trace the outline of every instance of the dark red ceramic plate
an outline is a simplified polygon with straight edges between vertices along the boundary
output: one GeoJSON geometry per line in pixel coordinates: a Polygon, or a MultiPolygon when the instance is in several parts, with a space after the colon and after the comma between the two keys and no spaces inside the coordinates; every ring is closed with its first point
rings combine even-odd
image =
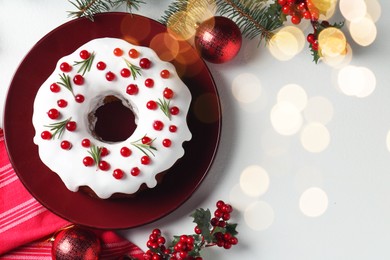
{"type": "Polygon", "coordinates": [[[23,183],[35,198],[54,213],[74,223],[91,227],[111,229],[136,227],[159,219],[177,208],[190,197],[200,184],[210,168],[219,143],[221,127],[221,113],[218,93],[208,68],[188,43],[176,41],[166,33],[166,27],[155,21],[141,16],[120,13],[97,14],[94,22],[84,19],[73,20],[55,29],[38,42],[31,50],[18,68],[10,86],[6,102],[4,118],[5,139],[10,158],[16,172],[23,183]],[[32,123],[33,104],[36,92],[41,85],[52,72],[59,58],[73,52],[76,48],[93,39],[101,37],[113,37],[125,39],[129,42],[153,48],[163,60],[171,61],[176,67],[183,80],[189,88],[193,97],[188,118],[189,127],[193,135],[192,140],[184,144],[186,153],[169,171],[165,176],[162,183],[155,188],[142,192],[135,198],[111,200],[100,200],[82,194],[68,191],[59,178],[42,163],[38,155],[37,146],[33,143],[34,129],[32,123]]]}

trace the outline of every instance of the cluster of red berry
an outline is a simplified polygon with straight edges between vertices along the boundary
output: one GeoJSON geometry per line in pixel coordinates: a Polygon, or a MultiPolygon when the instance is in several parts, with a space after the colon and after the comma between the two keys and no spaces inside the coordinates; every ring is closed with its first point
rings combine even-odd
{"type": "Polygon", "coordinates": [[[149,237],[149,240],[147,241],[147,245],[149,249],[144,255],[144,260],[163,260],[167,259],[174,260],[180,260],[184,259],[189,260],[202,260],[202,257],[198,256],[190,256],[189,253],[194,250],[195,246],[195,236],[189,235],[182,235],[176,239],[178,241],[171,247],[167,248],[165,244],[166,240],[161,234],[160,229],[154,229],[149,237]]]}
{"type": "MultiPolygon", "coordinates": [[[[211,224],[214,228],[218,227],[225,228],[227,225],[227,221],[230,220],[230,215],[233,210],[232,206],[229,204],[227,204],[220,200],[216,204],[217,208],[214,212],[214,216],[211,220],[210,222],[211,224]]],[[[238,243],[238,239],[228,232],[223,233],[221,232],[215,232],[214,236],[216,240],[216,245],[220,247],[224,247],[225,249],[229,249],[233,246],[231,245],[235,245],[238,243]]],[[[202,231],[198,228],[200,227],[195,227],[195,233],[200,234],[201,232],[202,231]]]]}
{"type": "Polygon", "coordinates": [[[309,33],[307,36],[307,40],[311,47],[313,51],[318,51],[319,46],[318,43],[318,31],[328,27],[331,26],[328,21],[322,21],[321,23],[315,22],[312,23],[314,31],[313,33],[309,33]]]}
{"type": "Polygon", "coordinates": [[[196,234],[176,236],[169,247],[166,244],[166,240],[162,235],[160,229],[154,229],[150,235],[147,244],[148,249],[144,255],[144,260],[203,260],[199,253],[204,247],[216,246],[228,249],[237,244],[238,240],[235,235],[237,234],[236,228],[236,224],[230,224],[228,221],[233,210],[232,206],[220,200],[216,204],[217,208],[214,212],[213,218],[209,210],[198,209],[192,216],[194,217],[194,222],[197,224],[194,230],[196,234]]]}
{"type": "Polygon", "coordinates": [[[321,54],[317,51],[319,50],[318,37],[319,33],[324,29],[328,27],[332,27],[341,28],[344,24],[344,22],[332,24],[325,20],[323,21],[319,21],[320,11],[313,2],[313,0],[277,0],[277,2],[281,7],[281,13],[286,16],[291,16],[291,22],[294,24],[298,24],[301,22],[302,18],[310,20],[311,24],[313,28],[313,32],[307,35],[307,41],[312,52],[313,60],[317,63],[321,56],[321,54]]]}
{"type": "Polygon", "coordinates": [[[282,13],[286,15],[290,15],[291,17],[291,22],[294,24],[298,24],[301,22],[302,18],[310,20],[311,19],[318,19],[318,15],[317,13],[313,13],[312,10],[309,10],[308,4],[311,5],[305,0],[278,0],[279,5],[283,6],[282,7],[282,13]]]}

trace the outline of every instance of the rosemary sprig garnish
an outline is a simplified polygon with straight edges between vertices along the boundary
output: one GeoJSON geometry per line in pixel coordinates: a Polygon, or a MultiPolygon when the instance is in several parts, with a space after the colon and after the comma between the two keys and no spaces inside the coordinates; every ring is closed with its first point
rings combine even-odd
{"type": "Polygon", "coordinates": [[[155,103],[157,103],[159,107],[162,111],[169,119],[169,120],[171,119],[171,115],[169,107],[170,105],[170,100],[167,101],[164,97],[163,99],[157,99],[159,100],[155,103]]]}
{"type": "Polygon", "coordinates": [[[58,138],[60,138],[65,130],[66,128],[67,123],[71,120],[71,117],[67,119],[56,123],[48,124],[50,125],[45,125],[45,127],[50,127],[50,130],[51,132],[54,131],[52,134],[52,139],[53,139],[58,135],[57,139],[58,138]]]}
{"type": "Polygon", "coordinates": [[[133,80],[135,80],[137,76],[137,74],[141,76],[141,71],[140,73],[141,68],[133,64],[129,61],[126,59],[124,59],[126,63],[126,64],[130,70],[131,72],[131,74],[133,78],[133,80]]]}
{"type": "Polygon", "coordinates": [[[88,152],[92,157],[94,160],[97,166],[99,164],[101,157],[101,151],[102,151],[101,147],[99,147],[95,145],[91,145],[90,150],[88,152]]]}
{"type": "Polygon", "coordinates": [[[83,72],[80,74],[84,76],[85,73],[91,69],[92,65],[95,55],[95,54],[93,51],[88,58],[84,60],[80,61],[75,61],[74,66],[77,66],[81,64],[81,66],[77,72],[79,72],[77,73],[83,72]]]}
{"type": "Polygon", "coordinates": [[[137,148],[143,153],[147,156],[151,157],[150,156],[148,153],[148,151],[151,155],[155,156],[153,152],[153,150],[156,151],[158,150],[153,146],[152,145],[153,141],[157,138],[152,139],[150,142],[146,143],[142,143],[142,140],[143,138],[141,138],[137,140],[131,143],[131,144],[137,148]]]}
{"type": "Polygon", "coordinates": [[[63,86],[69,90],[72,94],[74,97],[73,89],[70,76],[65,74],[66,73],[63,73],[58,75],[60,75],[60,79],[61,81],[56,83],[61,84],[59,85],[63,86]]]}

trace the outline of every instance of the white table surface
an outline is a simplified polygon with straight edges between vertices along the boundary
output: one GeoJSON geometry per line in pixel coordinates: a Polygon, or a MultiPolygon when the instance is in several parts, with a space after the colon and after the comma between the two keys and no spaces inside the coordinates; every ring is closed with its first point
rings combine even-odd
{"type": "MultiPolygon", "coordinates": [[[[323,63],[316,65],[312,62],[307,46],[295,57],[288,61],[278,61],[262,46],[256,48],[257,42],[245,40],[237,59],[222,65],[208,64],[216,82],[222,104],[223,124],[220,147],[214,163],[206,179],[192,197],[177,210],[164,218],[148,225],[119,232],[144,249],[149,233],[153,228],[158,227],[169,237],[193,231],[193,224],[189,214],[197,207],[213,208],[216,201],[220,199],[230,203],[237,209],[231,220],[239,223],[239,245],[227,251],[216,248],[206,249],[203,255],[205,259],[261,259],[265,260],[286,259],[345,260],[390,259],[389,243],[390,239],[390,154],[387,144],[387,136],[390,129],[390,44],[389,17],[390,1],[378,0],[383,12],[377,22],[377,38],[371,45],[364,47],[358,45],[352,40],[347,27],[343,29],[353,50],[351,65],[371,71],[376,80],[374,91],[366,97],[348,96],[339,89],[336,79],[341,69],[331,67],[323,63]],[[303,117],[302,123],[293,135],[284,135],[271,124],[271,111],[275,112],[278,93],[286,84],[298,84],[307,96],[308,104],[299,114],[303,117]],[[240,185],[240,179],[251,165],[260,171],[258,188],[252,195],[240,185]],[[253,87],[253,102],[245,103],[237,100],[234,90],[237,80],[242,83],[238,88],[244,92],[253,87]],[[304,147],[302,140],[314,125],[315,133],[325,133],[325,137],[313,139],[320,146],[312,146],[313,142],[304,147]],[[253,84],[243,81],[249,74],[255,79],[253,84]],[[328,108],[321,111],[323,101],[328,108]],[[323,151],[309,152],[317,148],[323,151]],[[323,124],[314,124],[313,119],[323,124]]],[[[66,13],[74,7],[67,1],[40,0],[32,1],[23,0],[13,1],[0,0],[0,122],[2,122],[3,106],[9,84],[20,62],[36,42],[53,29],[70,20],[66,13]]],[[[170,1],[148,1],[138,13],[156,19],[160,18],[170,1]]]]}

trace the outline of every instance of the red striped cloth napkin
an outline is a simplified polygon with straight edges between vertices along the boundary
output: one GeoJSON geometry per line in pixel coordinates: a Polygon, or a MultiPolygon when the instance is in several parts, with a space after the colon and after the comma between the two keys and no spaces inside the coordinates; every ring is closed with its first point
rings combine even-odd
{"type": "MultiPolygon", "coordinates": [[[[0,259],[51,259],[51,243],[47,238],[60,229],[70,224],[69,222],[55,215],[46,209],[31,196],[21,183],[14,171],[11,165],[5,148],[3,132],[0,128],[0,259]]],[[[102,244],[102,248],[101,259],[119,259],[124,256],[127,255],[137,259],[142,259],[143,251],[135,245],[112,231],[102,231],[100,237],[102,244]]]]}

